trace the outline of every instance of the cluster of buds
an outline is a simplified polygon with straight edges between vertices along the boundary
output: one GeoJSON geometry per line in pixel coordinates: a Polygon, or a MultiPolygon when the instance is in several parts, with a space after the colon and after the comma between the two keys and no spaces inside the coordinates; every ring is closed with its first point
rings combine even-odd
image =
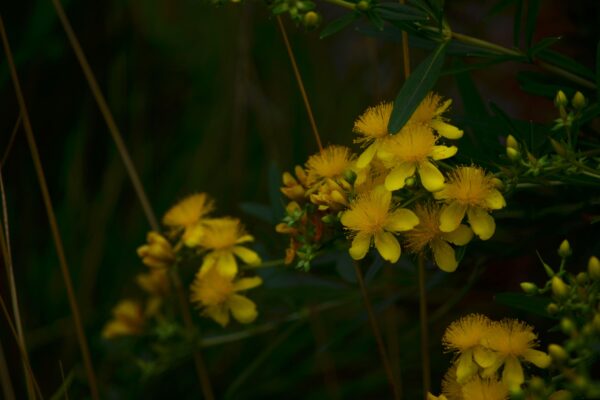
{"type": "Polygon", "coordinates": [[[527,294],[549,294],[552,300],[547,307],[547,312],[559,321],[557,328],[567,337],[563,343],[553,343],[548,346],[548,352],[553,362],[554,379],[544,386],[528,384],[528,398],[567,400],[577,398],[600,399],[600,381],[593,373],[594,364],[600,355],[600,260],[594,256],[590,257],[587,264],[587,270],[574,275],[567,272],[565,267],[572,252],[569,242],[564,240],[557,251],[562,261],[557,272],[544,262],[543,266],[550,279],[540,289],[534,283],[524,282],[520,285],[527,294]]]}
{"type": "Polygon", "coordinates": [[[274,15],[279,15],[287,12],[291,19],[298,24],[302,24],[308,29],[314,29],[319,25],[322,19],[321,15],[315,11],[316,5],[314,2],[307,0],[275,0],[271,6],[271,10],[274,15]]]}
{"type": "Polygon", "coordinates": [[[570,128],[577,117],[580,116],[581,112],[587,105],[587,100],[581,92],[577,91],[573,96],[570,103],[570,108],[568,98],[563,91],[559,90],[555,96],[554,103],[559,112],[559,118],[555,120],[555,125],[553,130],[557,130],[563,128],[570,128]]]}

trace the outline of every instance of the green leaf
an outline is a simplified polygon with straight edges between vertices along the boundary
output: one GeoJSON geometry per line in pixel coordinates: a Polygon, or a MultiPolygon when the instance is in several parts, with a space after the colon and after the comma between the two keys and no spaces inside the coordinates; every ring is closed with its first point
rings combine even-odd
{"type": "Polygon", "coordinates": [[[537,20],[540,9],[540,5],[541,1],[539,0],[529,0],[528,3],[529,6],[528,9],[525,31],[526,47],[530,49],[537,24],[537,20]]]}
{"type": "Polygon", "coordinates": [[[443,42],[424,60],[420,63],[401,88],[394,102],[394,106],[388,126],[389,132],[395,133],[399,131],[409,119],[423,99],[436,83],[441,71],[443,64],[447,42],[443,42]]]}
{"type": "Polygon", "coordinates": [[[528,57],[531,59],[535,58],[536,55],[541,51],[547,48],[552,46],[556,43],[562,39],[562,37],[549,37],[541,40],[537,43],[528,49],[528,57]]]}
{"type": "Polygon", "coordinates": [[[424,12],[415,8],[404,4],[392,3],[379,3],[375,8],[378,14],[384,19],[388,21],[425,21],[429,18],[424,12]]]}
{"type": "Polygon", "coordinates": [[[377,10],[370,10],[365,13],[365,14],[370,22],[380,31],[383,31],[385,22],[382,18],[377,10]]]}
{"type": "Polygon", "coordinates": [[[57,400],[62,399],[67,397],[67,393],[75,377],[74,370],[71,370],[67,376],[59,387],[56,391],[50,398],[50,400],[57,400]]]}
{"type": "Polygon", "coordinates": [[[550,302],[550,299],[545,297],[532,296],[521,293],[503,293],[497,294],[494,298],[495,302],[519,310],[547,318],[552,318],[545,309],[550,302]]]}
{"type": "Polygon", "coordinates": [[[573,73],[592,80],[595,79],[595,74],[591,70],[584,66],[580,64],[571,58],[564,55],[548,49],[546,49],[539,52],[537,56],[538,59],[554,64],[573,73]]]}
{"type": "Polygon", "coordinates": [[[340,31],[349,25],[360,17],[360,14],[357,12],[352,12],[346,14],[339,18],[332,21],[321,31],[320,35],[320,39],[323,39],[336,33],[340,31]]]}

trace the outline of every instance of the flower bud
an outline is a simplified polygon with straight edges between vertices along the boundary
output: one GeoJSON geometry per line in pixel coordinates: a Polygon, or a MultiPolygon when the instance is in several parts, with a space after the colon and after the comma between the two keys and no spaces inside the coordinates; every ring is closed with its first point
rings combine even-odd
{"type": "Polygon", "coordinates": [[[572,251],[569,243],[566,239],[564,240],[563,240],[559,247],[558,251],[558,255],[562,258],[564,258],[569,257],[572,253],[572,251]]]}
{"type": "Polygon", "coordinates": [[[546,308],[546,312],[547,310],[548,314],[553,315],[557,314],[559,311],[559,306],[555,303],[549,303],[546,308]]]}
{"type": "Polygon", "coordinates": [[[357,3],[356,8],[361,11],[366,11],[370,8],[370,4],[369,2],[365,0],[362,0],[357,3]]]}
{"type": "Polygon", "coordinates": [[[577,91],[573,97],[571,103],[573,107],[577,110],[579,110],[583,109],[586,105],[586,101],[585,97],[581,92],[577,91]]]}
{"type": "Polygon", "coordinates": [[[321,18],[319,14],[313,11],[309,11],[304,15],[303,22],[305,27],[309,29],[312,29],[318,26],[321,20],[321,18]]]}
{"type": "Polygon", "coordinates": [[[519,149],[519,145],[517,141],[514,136],[510,135],[508,135],[506,139],[506,147],[517,149],[519,149]]]}
{"type": "Polygon", "coordinates": [[[561,346],[557,344],[550,344],[548,347],[548,352],[554,362],[559,363],[559,364],[564,362],[564,361],[568,360],[569,356],[565,349],[561,346]]]}
{"type": "Polygon", "coordinates": [[[530,378],[528,386],[531,389],[536,392],[543,392],[546,386],[546,385],[543,379],[537,376],[534,376],[530,378]]]}
{"type": "Polygon", "coordinates": [[[514,162],[520,160],[521,156],[518,150],[512,147],[506,147],[506,154],[509,160],[510,160],[514,162]]]}
{"type": "Polygon", "coordinates": [[[565,94],[562,90],[559,90],[556,95],[554,101],[555,106],[558,107],[566,107],[568,104],[568,100],[565,94]]]}
{"type": "Polygon", "coordinates": [[[593,256],[589,258],[588,265],[588,273],[591,279],[594,280],[600,280],[600,261],[597,257],[593,256]]]}
{"type": "Polygon", "coordinates": [[[592,322],[593,328],[598,332],[600,332],[600,314],[596,313],[598,314],[595,314],[592,322]]]}
{"type": "Polygon", "coordinates": [[[558,155],[563,156],[563,157],[567,155],[567,151],[565,147],[559,142],[551,138],[549,139],[553,148],[558,155]]]}
{"type": "Polygon", "coordinates": [[[585,285],[588,281],[588,274],[584,272],[577,273],[576,280],[579,285],[585,285]]]}
{"type": "Polygon", "coordinates": [[[560,277],[556,276],[555,275],[552,279],[551,284],[552,291],[555,297],[561,299],[567,296],[569,292],[569,287],[560,277]]]}
{"type": "Polygon", "coordinates": [[[521,289],[527,294],[536,294],[538,290],[538,288],[534,283],[528,282],[524,282],[520,283],[520,285],[521,289]]]}
{"type": "Polygon", "coordinates": [[[416,181],[414,177],[410,177],[405,180],[405,186],[408,187],[413,187],[416,183],[416,181]]]}
{"type": "Polygon", "coordinates": [[[569,335],[570,335],[576,331],[576,327],[573,321],[568,318],[563,318],[560,323],[560,327],[564,334],[569,335]]]}

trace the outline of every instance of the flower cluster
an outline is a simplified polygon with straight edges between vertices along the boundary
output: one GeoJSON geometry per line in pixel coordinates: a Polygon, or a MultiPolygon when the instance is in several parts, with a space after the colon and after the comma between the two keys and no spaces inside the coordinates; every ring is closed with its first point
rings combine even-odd
{"type": "Polygon", "coordinates": [[[148,268],[148,272],[140,274],[136,277],[137,284],[147,295],[145,307],[132,300],[124,300],[115,307],[113,320],[109,321],[103,332],[103,337],[108,338],[123,335],[135,335],[143,333],[147,320],[151,318],[163,319],[162,307],[165,299],[171,294],[171,283],[170,274],[178,274],[179,266],[196,263],[199,267],[190,288],[190,301],[200,309],[202,315],[210,318],[223,326],[227,326],[231,313],[235,319],[242,323],[249,323],[255,320],[257,316],[256,304],[242,294],[246,290],[259,286],[262,282],[260,277],[248,277],[241,271],[240,262],[249,266],[259,265],[261,260],[257,253],[245,246],[255,239],[247,233],[239,220],[231,217],[211,217],[215,203],[207,194],[201,193],[186,197],[166,212],[162,220],[165,230],[164,234],[152,231],[147,234],[147,243],[139,247],[137,251],[142,261],[148,268]]]}
{"type": "Polygon", "coordinates": [[[540,368],[548,368],[552,362],[550,356],[537,349],[537,337],[532,327],[518,320],[508,319],[501,321],[493,321],[481,314],[471,314],[452,323],[447,329],[442,340],[445,348],[456,355],[453,365],[444,378],[441,398],[452,400],[462,399],[471,400],[478,399],[501,400],[508,399],[509,390],[517,390],[523,383],[525,379],[522,363],[531,363],[540,368]]]}
{"type": "Polygon", "coordinates": [[[355,141],[365,150],[355,156],[348,147],[330,145],[309,158],[305,165],[295,167],[295,176],[284,172],[282,192],[290,200],[285,219],[276,227],[277,231],[291,236],[285,262],[290,263],[297,257],[297,266],[308,269],[310,261],[325,243],[335,242],[344,232],[350,241],[349,253],[354,260],[361,260],[373,245],[384,260],[395,263],[401,255],[403,245],[412,253],[431,252],[433,261],[444,271],[451,272],[457,268],[458,263],[453,246],[465,246],[476,234],[482,241],[491,238],[495,231],[495,222],[490,212],[505,207],[505,201],[500,191],[500,181],[476,165],[452,167],[440,161],[453,157],[458,151],[456,146],[444,142],[461,138],[464,132],[451,124],[443,115],[450,107],[451,100],[444,100],[436,93],[429,93],[399,132],[388,132],[388,125],[393,109],[393,103],[383,103],[367,109],[354,123],[355,141]]]}

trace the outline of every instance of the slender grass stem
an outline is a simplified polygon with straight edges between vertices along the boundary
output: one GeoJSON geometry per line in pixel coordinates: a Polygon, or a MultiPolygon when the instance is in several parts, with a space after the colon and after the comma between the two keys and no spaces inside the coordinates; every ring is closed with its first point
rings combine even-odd
{"type": "Polygon", "coordinates": [[[420,304],[420,326],[422,369],[422,374],[424,397],[426,399],[431,386],[430,379],[430,366],[428,330],[427,302],[425,280],[425,253],[420,253],[418,257],[419,292],[420,304]]]}
{"type": "MultiPolygon", "coordinates": [[[[402,31],[402,38],[403,60],[403,68],[405,81],[410,75],[411,68],[410,63],[410,52],[408,42],[408,34],[406,31],[402,31]]],[[[405,4],[407,0],[400,0],[400,4],[405,4]]]]}
{"type": "Polygon", "coordinates": [[[292,49],[281,17],[278,15],[276,17],[281,34],[287,50],[288,54],[304,103],[309,119],[319,150],[322,151],[323,149],[322,143],[312,110],[303,82],[301,75],[298,68],[294,54],[292,49]]]}
{"type": "Polygon", "coordinates": [[[14,142],[22,121],[22,114],[19,114],[19,115],[10,136],[9,141],[7,145],[4,153],[0,162],[0,168],[3,168],[5,164],[12,149],[14,142]]]}
{"type": "Polygon", "coordinates": [[[380,329],[374,314],[371,302],[369,297],[361,270],[358,262],[354,262],[354,268],[357,279],[365,305],[373,335],[376,341],[379,354],[389,383],[393,393],[394,399],[401,399],[401,394],[394,378],[392,370],[385,347],[380,329]]]}
{"type": "Polygon", "coordinates": [[[38,180],[56,249],[63,278],[76,330],[76,335],[82,355],[90,389],[93,399],[99,399],[96,377],[92,363],[88,345],[80,315],[79,308],[75,295],[62,241],[47,184],[43,168],[36,143],[24,97],[21,88],[16,69],[13,56],[6,33],[4,23],[0,15],[0,33],[2,37],[4,48],[16,94],[23,120],[26,136],[31,153],[38,180]]]}
{"type": "Polygon", "coordinates": [[[5,355],[3,346],[0,341],[0,384],[2,388],[2,393],[6,400],[15,400],[15,396],[14,389],[11,379],[8,366],[5,355]]]}

